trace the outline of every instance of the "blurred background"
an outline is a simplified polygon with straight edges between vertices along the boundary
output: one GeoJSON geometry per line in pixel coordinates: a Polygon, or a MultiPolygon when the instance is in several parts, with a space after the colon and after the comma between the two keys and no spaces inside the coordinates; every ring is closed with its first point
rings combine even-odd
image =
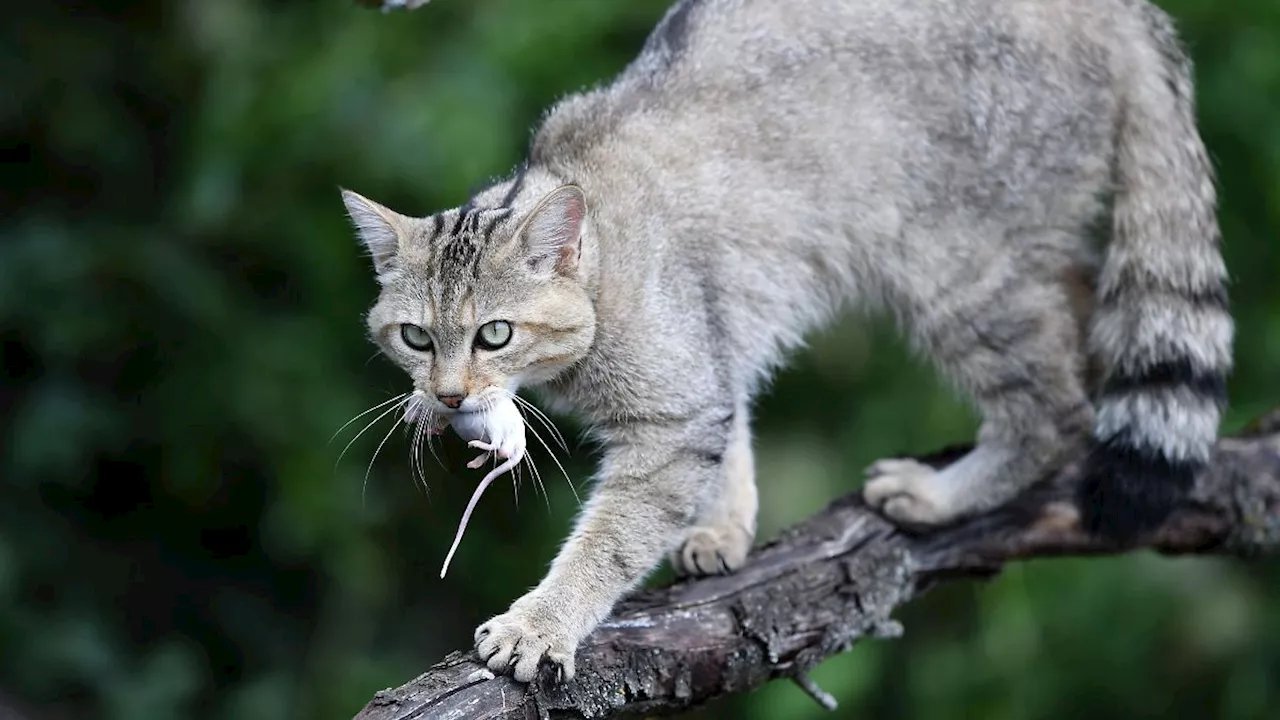
{"type": "MultiPolygon", "coordinates": [[[[338,455],[371,415],[330,438],[349,418],[407,388],[404,377],[365,340],[362,317],[377,288],[346,221],[336,187],[344,185],[413,215],[458,204],[477,186],[517,164],[540,112],[560,95],[609,78],[633,57],[668,0],[438,0],[413,13],[384,15],[350,1],[147,0],[138,2],[24,2],[5,11],[0,49],[0,129],[4,159],[0,253],[0,718],[120,720],[350,718],[379,688],[400,684],[469,639],[473,628],[539,580],[577,508],[569,487],[540,453],[549,498],[495,489],[482,504],[446,581],[436,575],[475,479],[455,437],[439,447],[443,467],[427,457],[428,495],[412,479],[408,439],[385,418],[338,455]]],[[[1275,718],[1280,704],[1280,563],[1149,556],[1023,563],[989,583],[956,583],[933,592],[901,613],[908,633],[901,641],[865,643],[820,667],[814,678],[840,700],[840,718],[1275,718]]],[[[1196,60],[1202,130],[1222,178],[1222,220],[1240,330],[1228,433],[1280,400],[1280,0],[1166,0],[1196,60]]],[[[973,437],[975,419],[882,325],[847,322],[817,337],[760,403],[757,440],[764,538],[858,486],[863,465],[886,454],[926,451],[973,437]]],[[[829,717],[792,685],[779,683],[704,710],[699,716],[786,720],[829,717]]],[[[581,429],[559,419],[573,451],[564,464],[581,488],[591,468],[590,448],[574,443],[581,429]]]]}

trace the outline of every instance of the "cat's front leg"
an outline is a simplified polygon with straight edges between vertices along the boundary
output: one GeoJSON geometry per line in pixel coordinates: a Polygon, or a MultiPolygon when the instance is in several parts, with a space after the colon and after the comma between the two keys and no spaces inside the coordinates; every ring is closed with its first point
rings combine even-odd
{"type": "Polygon", "coordinates": [[[617,601],[640,583],[662,558],[679,544],[714,494],[722,474],[734,414],[730,408],[713,408],[679,422],[634,423],[607,431],[607,448],[596,487],[572,533],[541,583],[502,614],[481,625],[475,632],[476,650],[493,672],[511,671],[517,681],[531,681],[544,658],[558,667],[561,679],[573,678],[576,646],[611,612],[617,601]]]}

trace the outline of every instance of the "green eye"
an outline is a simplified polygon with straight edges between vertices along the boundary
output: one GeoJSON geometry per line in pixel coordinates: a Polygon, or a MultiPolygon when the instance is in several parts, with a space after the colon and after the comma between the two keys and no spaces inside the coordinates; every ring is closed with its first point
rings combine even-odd
{"type": "Polygon", "coordinates": [[[476,345],[486,350],[495,350],[504,346],[511,340],[512,330],[510,323],[499,320],[487,323],[480,328],[476,337],[476,345]]]}
{"type": "Polygon", "coordinates": [[[432,349],[433,342],[430,335],[426,330],[419,326],[411,324],[401,324],[401,336],[406,345],[415,350],[424,352],[432,349]]]}

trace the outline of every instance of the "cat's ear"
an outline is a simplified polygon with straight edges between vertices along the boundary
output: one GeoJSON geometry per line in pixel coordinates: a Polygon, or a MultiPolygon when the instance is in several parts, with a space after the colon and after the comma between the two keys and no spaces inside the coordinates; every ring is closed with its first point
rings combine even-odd
{"type": "Polygon", "coordinates": [[[573,274],[577,269],[581,246],[581,235],[587,210],[585,195],[579,186],[567,185],[555,189],[540,201],[523,227],[522,238],[530,268],[536,272],[557,272],[563,274],[573,274]]]}
{"type": "Polygon", "coordinates": [[[342,197],[351,220],[361,241],[365,246],[372,259],[376,273],[382,273],[400,249],[401,237],[407,226],[408,218],[389,209],[350,190],[341,189],[342,197]]]}

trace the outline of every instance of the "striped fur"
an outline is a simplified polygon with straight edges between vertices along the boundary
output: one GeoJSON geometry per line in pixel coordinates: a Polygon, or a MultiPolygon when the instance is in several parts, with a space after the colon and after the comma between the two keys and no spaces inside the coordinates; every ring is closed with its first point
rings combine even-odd
{"type": "Polygon", "coordinates": [[[350,193],[347,206],[374,260],[382,288],[368,319],[371,336],[428,397],[528,387],[590,425],[603,447],[593,494],[542,583],[476,632],[477,649],[491,667],[529,680],[545,658],[571,677],[576,644],[664,557],[688,573],[730,572],[743,562],[754,538],[757,500],[750,431],[751,402],[789,353],[848,304],[883,310],[899,320],[912,345],[973,402],[983,419],[974,450],[941,471],[899,458],[875,462],[862,492],[869,504],[901,524],[936,526],[997,507],[1093,446],[1080,500],[1087,527],[1114,539],[1132,540],[1175,508],[1213,448],[1230,363],[1231,335],[1210,168],[1194,124],[1190,71],[1166,16],[1141,0],[678,0],[636,58],[614,81],[557,102],[536,131],[527,164],[458,208],[410,219],[350,193]],[[512,344],[496,351],[474,349],[477,324],[494,317],[512,323],[512,344]],[[401,323],[419,324],[438,340],[432,352],[412,351],[397,339],[401,323]],[[1113,236],[1101,258],[1090,238],[1100,226],[1113,236]]]}
{"type": "Polygon", "coordinates": [[[1159,524],[1184,500],[1196,474],[1210,458],[1227,397],[1225,380],[1230,370],[1233,324],[1229,314],[1211,165],[1196,128],[1190,62],[1181,49],[1168,16],[1144,2],[1129,0],[1128,5],[1146,22],[1153,43],[1133,49],[1141,62],[1126,79],[1128,101],[1119,127],[1118,172],[1119,193],[1115,204],[1113,236],[1099,280],[1099,300],[1090,339],[1092,350],[1108,368],[1097,404],[1096,446],[1089,458],[1079,498],[1087,528],[1118,541],[1130,541],[1159,524]]]}

